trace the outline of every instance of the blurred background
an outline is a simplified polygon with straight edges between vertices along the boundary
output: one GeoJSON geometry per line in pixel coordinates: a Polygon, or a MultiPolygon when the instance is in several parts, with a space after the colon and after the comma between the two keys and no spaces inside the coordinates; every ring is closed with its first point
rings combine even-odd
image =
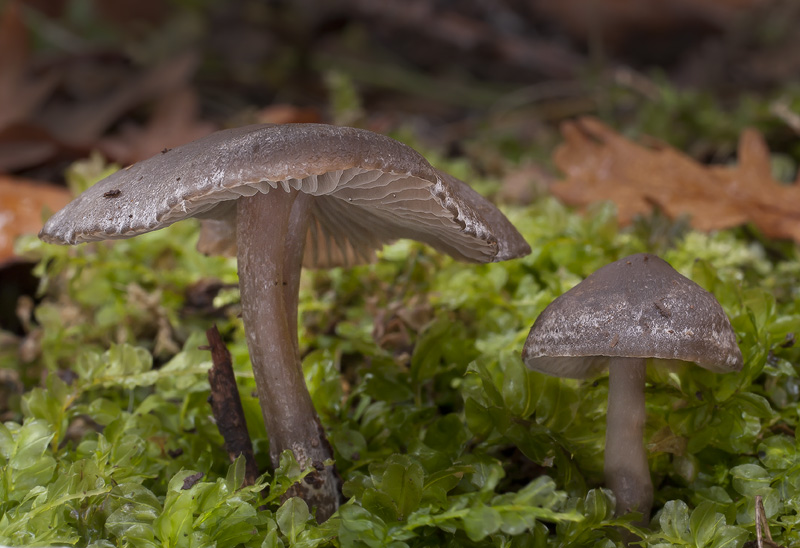
{"type": "Polygon", "coordinates": [[[800,156],[800,2],[787,0],[429,0],[0,0],[0,328],[19,330],[14,309],[19,294],[33,294],[36,284],[30,265],[13,253],[13,238],[38,231],[42,207],[54,211],[71,198],[63,175],[74,161],[92,156],[124,166],[224,127],[253,123],[320,122],[357,126],[392,135],[418,147],[430,157],[463,160],[469,172],[499,183],[485,187],[497,202],[528,203],[560,176],[552,157],[563,121],[587,115],[597,117],[629,138],[657,138],[701,162],[727,163],[733,160],[742,129],[755,126],[767,139],[777,180],[793,181],[800,156]]]}

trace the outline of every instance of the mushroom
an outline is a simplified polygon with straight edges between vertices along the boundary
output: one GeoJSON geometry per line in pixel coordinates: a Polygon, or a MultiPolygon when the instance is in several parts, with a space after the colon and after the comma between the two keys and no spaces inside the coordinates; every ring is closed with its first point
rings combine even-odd
{"type": "Polygon", "coordinates": [[[386,241],[411,237],[463,261],[481,263],[511,259],[530,253],[529,246],[501,212],[466,184],[432,167],[419,153],[393,139],[364,130],[318,124],[252,125],[222,131],[165,152],[115,173],[84,192],[47,222],[39,237],[49,243],[68,244],[129,237],[155,230],[192,216],[205,219],[197,248],[206,253],[237,253],[243,320],[260,403],[269,436],[271,463],[277,467],[281,452],[290,448],[301,465],[316,468],[294,492],[317,508],[317,518],[324,521],[338,506],[340,480],[332,468],[323,464],[333,456],[303,380],[297,340],[297,304],[301,266],[323,267],[367,261],[386,241]]]}
{"type": "Polygon", "coordinates": [[[585,378],[595,376],[608,364],[609,384],[604,472],[606,483],[616,496],[616,511],[618,515],[634,511],[643,513],[643,522],[648,521],[653,497],[653,490],[643,440],[645,420],[645,363],[647,358],[693,362],[706,369],[721,373],[741,370],[744,362],[733,329],[721,306],[713,295],[676,271],[665,261],[654,255],[643,253],[626,257],[601,268],[548,305],[537,318],[526,341],[522,356],[526,365],[533,370],[560,377],[585,378]]]}

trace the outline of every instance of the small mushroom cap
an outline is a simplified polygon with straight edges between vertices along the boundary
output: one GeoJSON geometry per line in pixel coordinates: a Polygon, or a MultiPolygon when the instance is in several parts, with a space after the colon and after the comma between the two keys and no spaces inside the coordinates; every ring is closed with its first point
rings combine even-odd
{"type": "Polygon", "coordinates": [[[607,363],[609,357],[655,358],[694,362],[707,369],[721,373],[740,370],[744,363],[730,321],[714,296],[675,270],[665,261],[654,255],[642,253],[626,257],[601,268],[548,305],[535,321],[523,348],[523,360],[529,368],[556,376],[575,378],[585,378],[598,374],[607,363]]]}
{"type": "Polygon", "coordinates": [[[39,237],[49,243],[68,244],[129,237],[162,228],[177,221],[194,216],[213,221],[203,229],[200,246],[206,253],[235,250],[235,200],[261,193],[300,191],[314,196],[304,264],[308,266],[323,266],[367,260],[386,242],[399,238],[413,238],[467,262],[491,262],[519,257],[531,252],[527,243],[499,210],[460,180],[433,168],[419,153],[393,139],[364,130],[318,124],[254,125],[221,131],[150,158],[115,173],[88,189],[48,221],[39,237]]]}

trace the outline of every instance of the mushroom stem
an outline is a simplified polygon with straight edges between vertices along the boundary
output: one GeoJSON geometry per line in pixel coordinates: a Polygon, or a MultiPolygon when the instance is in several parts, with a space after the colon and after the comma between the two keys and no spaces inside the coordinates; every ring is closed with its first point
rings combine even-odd
{"type": "Polygon", "coordinates": [[[339,497],[338,478],[332,466],[324,466],[322,462],[334,456],[326,439],[305,383],[296,347],[296,321],[290,324],[290,318],[296,318],[297,292],[300,264],[292,265],[294,271],[289,271],[285,262],[293,263],[285,248],[299,245],[289,233],[292,215],[300,215],[293,207],[297,192],[286,193],[279,187],[266,194],[258,193],[237,203],[237,218],[238,265],[243,319],[258,395],[270,442],[270,456],[273,467],[278,468],[281,453],[289,448],[301,466],[317,468],[304,481],[295,485],[290,493],[301,497],[317,509],[317,519],[322,522],[337,509],[339,497]],[[294,294],[290,296],[290,288],[294,288],[294,294]]]}
{"type": "Polygon", "coordinates": [[[289,329],[298,362],[300,358],[298,339],[298,301],[300,281],[305,247],[306,236],[311,217],[310,212],[312,201],[312,196],[305,193],[298,193],[292,205],[284,254],[284,273],[286,285],[284,285],[284,299],[289,329]]]}
{"type": "Polygon", "coordinates": [[[620,515],[635,511],[643,514],[642,523],[648,523],[653,497],[653,489],[643,440],[646,417],[645,410],[645,378],[646,366],[644,358],[630,358],[612,357],[609,362],[609,382],[605,460],[604,468],[606,484],[616,495],[616,514],[620,515]]]}

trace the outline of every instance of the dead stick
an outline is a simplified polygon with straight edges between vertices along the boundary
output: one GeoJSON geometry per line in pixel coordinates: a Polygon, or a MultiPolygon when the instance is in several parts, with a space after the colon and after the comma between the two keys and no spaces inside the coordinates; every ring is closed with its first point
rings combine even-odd
{"type": "MultiPolygon", "coordinates": [[[[756,534],[757,538],[756,545],[757,548],[784,548],[773,541],[769,527],[769,522],[765,510],[762,496],[756,494],[755,499],[755,514],[756,534]]],[[[746,545],[751,544],[752,541],[744,544],[746,545]]]]}
{"type": "Polygon", "coordinates": [[[259,474],[255,461],[252,445],[247,429],[246,422],[238,390],[233,371],[231,356],[216,326],[205,331],[211,351],[213,365],[208,374],[211,391],[209,399],[218,428],[224,439],[226,449],[232,462],[240,455],[244,455],[246,464],[244,485],[253,485],[259,474]]]}

